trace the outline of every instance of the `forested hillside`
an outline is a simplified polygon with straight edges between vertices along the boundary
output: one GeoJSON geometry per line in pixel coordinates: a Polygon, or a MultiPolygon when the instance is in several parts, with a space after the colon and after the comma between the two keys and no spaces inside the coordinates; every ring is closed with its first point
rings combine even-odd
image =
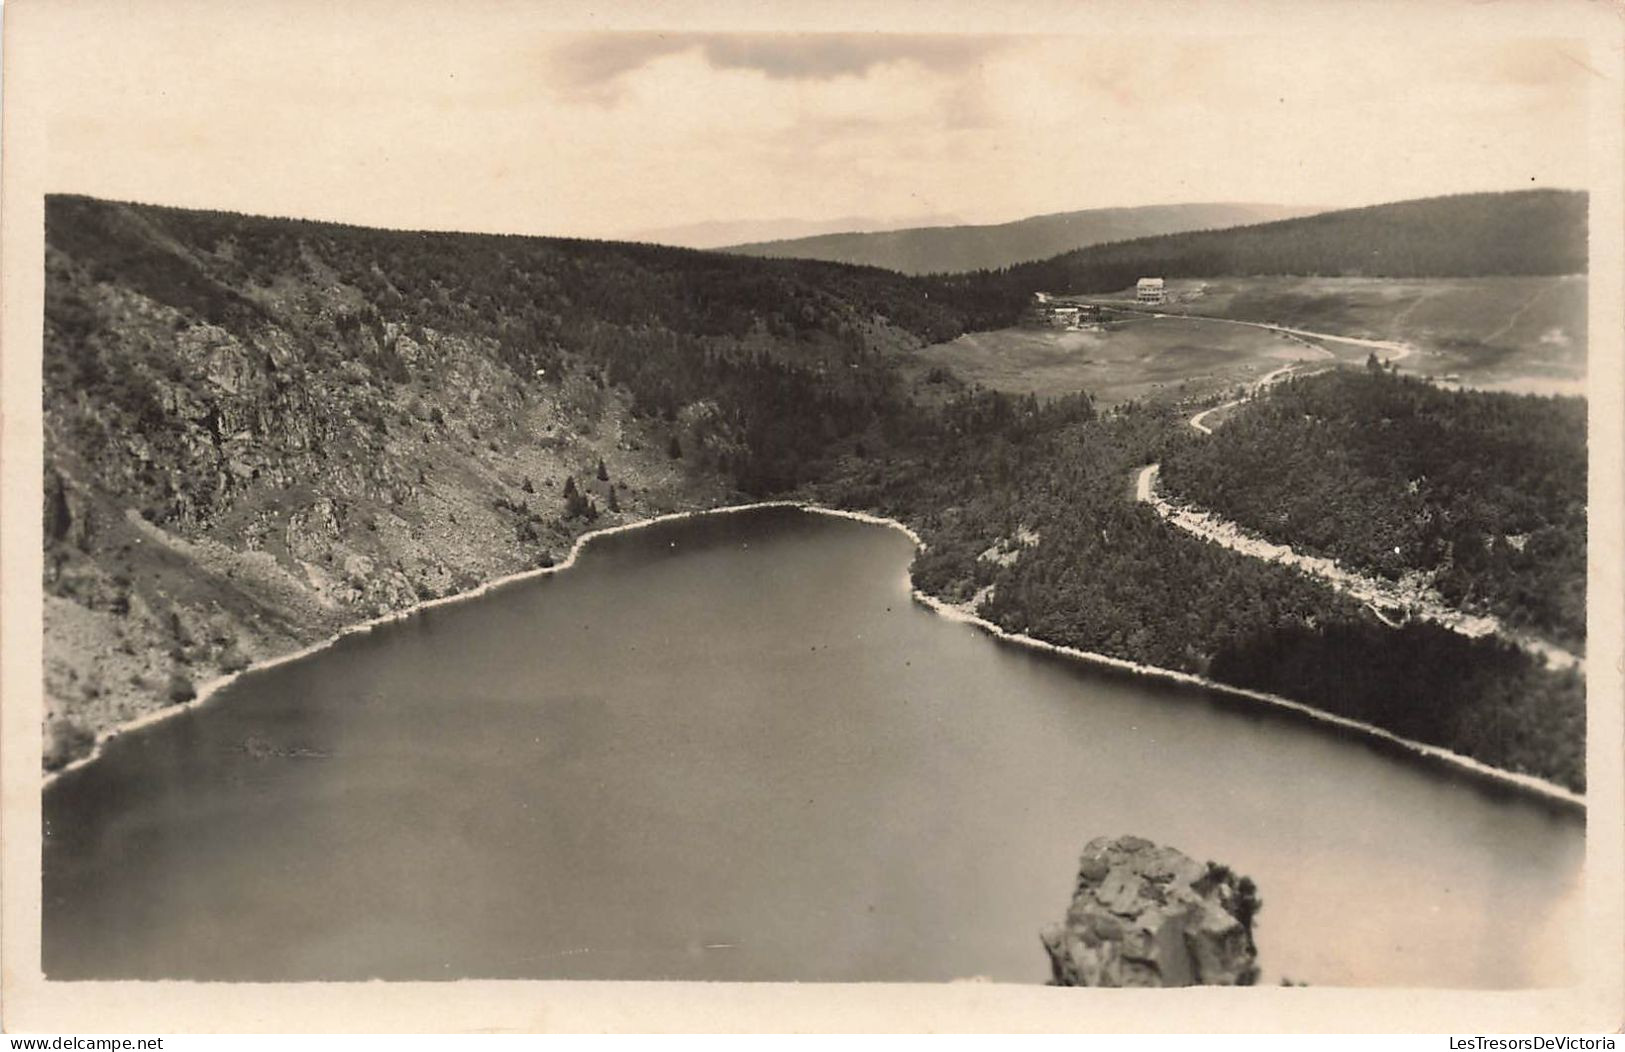
{"type": "Polygon", "coordinates": [[[57,197],[47,202],[44,357],[47,681],[55,763],[86,749],[90,733],[190,692],[211,674],[302,645],[343,625],[556,558],[585,529],[681,507],[708,506],[787,489],[858,445],[908,435],[917,418],[887,358],[894,349],[957,334],[966,319],[899,274],[825,264],[757,261],[676,249],[530,238],[408,233],[57,197]]]}
{"type": "Polygon", "coordinates": [[[1167,494],[1206,507],[1264,536],[1393,580],[1418,572],[1454,606],[1496,615],[1576,650],[1585,642],[1586,495],[1586,401],[1443,389],[1376,369],[1327,373],[1278,385],[1226,422],[1208,441],[1184,444],[1163,463],[1162,477],[1167,494]]]}
{"type": "MultiPolygon", "coordinates": [[[[596,369],[595,378],[628,388],[638,412],[671,417],[679,406],[707,400],[718,407],[722,444],[739,458],[727,465],[753,493],[795,484],[798,458],[815,456],[830,438],[866,427],[889,397],[890,376],[876,349],[898,339],[934,342],[963,332],[971,320],[921,285],[881,271],[794,261],[759,262],[664,247],[536,238],[414,233],[59,198],[50,203],[49,246],[80,267],[91,281],[114,281],[179,314],[182,325],[208,324],[242,340],[297,315],[299,335],[313,367],[358,360],[396,383],[409,376],[387,321],[411,334],[424,328],[488,341],[495,359],[521,377],[558,370],[567,355],[596,369]],[[309,310],[278,292],[290,282],[317,282],[333,299],[309,310]]],[[[141,403],[143,368],[73,341],[66,354],[49,356],[59,379],[126,408],[141,403]]],[[[51,310],[57,335],[92,325],[72,289],[51,310]]]]}
{"type": "MultiPolygon", "coordinates": [[[[1194,456],[1195,435],[1172,410],[1131,405],[1102,419],[1087,395],[1050,402],[967,389],[946,370],[906,380],[897,352],[983,325],[1028,294],[989,275],[926,279],[846,265],[753,259],[655,247],[498,236],[406,233],[53,197],[47,205],[44,484],[48,763],[58,765],[88,749],[93,733],[191,694],[203,678],[303,646],[346,625],[558,558],[588,528],[783,493],[890,514],[917,527],[930,545],[914,567],[921,588],[960,601],[976,599],[999,624],[1061,643],[1277,690],[1517,770],[1583,785],[1581,687],[1489,642],[1410,633],[1398,647],[1365,612],[1285,569],[1235,555],[1169,529],[1129,494],[1139,465],[1194,456]],[[1418,660],[1443,674],[1411,678],[1418,660]]],[[[1451,434],[1462,425],[1449,402],[1417,414],[1451,434]]],[[[1451,485],[1477,492],[1480,480],[1452,477],[1451,485]]]]}
{"type": "Polygon", "coordinates": [[[958,603],[980,599],[979,613],[1007,629],[1076,648],[1211,676],[1220,681],[1282,694],[1507,768],[1541,775],[1579,789],[1584,783],[1584,690],[1578,674],[1550,672],[1519,649],[1492,639],[1471,640],[1424,624],[1391,630],[1361,607],[1289,569],[1199,541],[1162,523],[1151,509],[1129,498],[1131,477],[1141,464],[1179,460],[1205,444],[1172,409],[1133,405],[1097,420],[1084,400],[1069,399],[1048,405],[987,395],[958,405],[941,442],[851,471],[818,491],[831,501],[878,509],[914,524],[928,545],[913,569],[917,586],[958,603]]]}
{"type": "Polygon", "coordinates": [[[1268,275],[1406,277],[1569,274],[1583,272],[1587,264],[1587,194],[1577,191],[1531,190],[1438,197],[1338,211],[1232,229],[1174,234],[1093,246],[1038,262],[941,279],[946,293],[984,317],[1007,313],[1002,325],[1013,324],[1022,302],[1035,291],[1097,293],[1126,289],[1147,274],[1170,278],[1268,275]]]}
{"type": "Polygon", "coordinates": [[[1182,204],[1078,211],[1035,216],[1004,224],[915,227],[901,230],[834,233],[729,246],[720,251],[760,257],[814,259],[877,266],[909,274],[935,274],[999,269],[1019,263],[1044,259],[1091,245],[1184,231],[1226,228],[1315,213],[1317,208],[1247,204],[1182,204]]]}

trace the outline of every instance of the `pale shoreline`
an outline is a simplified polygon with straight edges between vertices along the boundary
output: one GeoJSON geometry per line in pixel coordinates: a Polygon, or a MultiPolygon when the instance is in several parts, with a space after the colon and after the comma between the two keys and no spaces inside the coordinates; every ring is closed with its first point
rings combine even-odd
{"type": "MultiPolygon", "coordinates": [[[[351,625],[322,640],[295,651],[258,661],[240,670],[219,676],[200,686],[194,699],[167,706],[118,725],[98,735],[92,751],[43,776],[42,792],[62,776],[90,764],[102,755],[105,744],[119,736],[163,721],[203,705],[241,676],[272,668],[322,652],[350,635],[367,633],[380,626],[405,620],[424,610],[473,600],[514,582],[551,575],[569,569],[592,539],[702,516],[730,514],[775,508],[793,508],[807,513],[836,517],[895,529],[907,536],[918,550],[926,548],[922,537],[904,522],[871,513],[825,507],[805,501],[775,500],[669,513],[584,533],[576,538],[566,558],[556,564],[508,574],[456,594],[423,601],[394,612],[351,625]]],[[[949,620],[972,625],[1002,641],[1072,659],[1263,703],[1398,746],[1409,752],[1565,804],[1586,808],[1585,796],[1536,776],[1503,770],[1443,748],[1410,740],[1373,725],[1334,714],[1278,695],[1225,684],[1196,675],[1068,647],[1010,631],[971,612],[923,592],[910,584],[912,599],[949,620]]]]}

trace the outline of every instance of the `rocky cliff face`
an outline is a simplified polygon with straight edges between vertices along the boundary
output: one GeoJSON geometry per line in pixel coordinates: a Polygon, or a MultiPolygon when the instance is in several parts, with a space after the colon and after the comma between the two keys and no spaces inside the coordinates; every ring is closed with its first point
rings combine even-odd
{"type": "Polygon", "coordinates": [[[1051,958],[1054,986],[1163,987],[1198,985],[1251,985],[1258,975],[1251,925],[1260,904],[1250,879],[1237,877],[1222,865],[1198,863],[1178,851],[1134,836],[1090,840],[1082,855],[1075,895],[1064,922],[1046,929],[1041,938],[1051,958]]]}
{"type": "Polygon", "coordinates": [[[191,695],[197,683],[328,636],[343,626],[464,590],[492,577],[552,563],[589,529],[790,490],[842,458],[863,460],[912,405],[890,361],[897,350],[962,332],[967,320],[927,287],[895,274],[796,261],[761,261],[648,246],[484,235],[415,233],[52,196],[46,212],[43,487],[47,768],[84,754],[102,731],[191,695]]]}
{"type": "Polygon", "coordinates": [[[502,366],[476,337],[426,328],[384,332],[396,354],[413,355],[412,379],[394,380],[355,360],[296,370],[278,359],[277,343],[344,308],[309,289],[305,316],[287,312],[246,339],[198,325],[115,283],[97,283],[53,251],[52,293],[86,304],[100,355],[150,363],[132,401],[62,385],[47,390],[45,499],[46,767],[58,766],[89,749],[97,733],[190,695],[195,683],[316,641],[347,625],[558,559],[580,532],[675,510],[737,500],[730,485],[695,460],[667,455],[673,424],[632,414],[626,393],[602,389],[582,365],[528,378],[502,366]],[[566,481],[584,498],[568,503],[566,481]]]}
{"type": "MultiPolygon", "coordinates": [[[[56,768],[91,749],[96,736],[134,717],[190,697],[203,680],[326,637],[343,626],[466,589],[491,577],[552,563],[585,530],[739,499],[707,440],[681,413],[635,408],[634,392],[607,379],[602,357],[621,332],[666,337],[655,309],[619,329],[546,336],[513,320],[519,307],[554,318],[597,317],[601,308],[573,307],[565,295],[498,298],[492,285],[520,269],[492,252],[517,252],[516,243],[469,247],[448,238],[433,258],[407,239],[392,270],[374,263],[369,232],[275,222],[205,216],[54,198],[47,221],[44,421],[45,767],[56,768]],[[399,292],[411,278],[422,287],[414,297],[399,292]],[[483,264],[491,279],[467,274],[483,264]],[[679,437],[687,455],[668,452],[679,437]]],[[[635,260],[604,280],[635,290],[643,273],[635,260]]],[[[575,260],[560,248],[556,265],[567,279],[575,260]]]]}

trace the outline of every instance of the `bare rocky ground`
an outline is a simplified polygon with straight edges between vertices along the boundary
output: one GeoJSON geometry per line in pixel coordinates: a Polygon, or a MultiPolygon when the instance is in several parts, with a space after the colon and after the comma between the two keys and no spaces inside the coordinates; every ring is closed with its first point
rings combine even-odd
{"type": "Polygon", "coordinates": [[[188,698],[196,685],[225,672],[308,645],[352,624],[561,558],[580,533],[676,510],[717,506],[735,496],[716,478],[696,477],[666,455],[666,437],[650,434],[617,403],[586,433],[564,423],[568,413],[546,400],[527,416],[530,424],[546,418],[543,443],[514,444],[504,451],[471,441],[434,452],[434,463],[398,504],[313,497],[296,486],[237,508],[227,521],[189,538],[146,521],[139,510],[101,501],[64,478],[92,547],[49,564],[45,607],[46,765],[56,767],[87,750],[95,737],[129,720],[188,698]],[[596,518],[567,516],[563,488],[567,476],[598,506],[596,518]],[[619,511],[608,511],[611,484],[619,511]],[[610,481],[596,478],[601,459],[610,481]]]}
{"type": "MultiPolygon", "coordinates": [[[[303,368],[284,331],[268,331],[251,346],[218,328],[189,321],[123,287],[92,283],[59,258],[53,279],[78,290],[123,352],[177,362],[173,372],[152,381],[161,425],[142,429],[84,398],[47,397],[45,498],[45,766],[52,769],[88,752],[97,737],[127,721],[189,698],[198,685],[223,673],[317,642],[344,627],[560,559],[583,532],[676,510],[709,507],[739,499],[724,482],[705,439],[691,431],[704,407],[672,420],[634,416],[628,397],[583,365],[569,362],[554,375],[524,376],[505,366],[475,337],[383,326],[378,334],[411,371],[390,379],[363,362],[383,360],[378,346],[351,348],[339,370],[303,368]],[[565,492],[569,478],[579,494],[572,507],[565,492]],[[674,435],[688,452],[671,456],[674,435]]],[[[313,328],[345,310],[342,288],[297,292],[261,291],[281,317],[313,328]]]]}

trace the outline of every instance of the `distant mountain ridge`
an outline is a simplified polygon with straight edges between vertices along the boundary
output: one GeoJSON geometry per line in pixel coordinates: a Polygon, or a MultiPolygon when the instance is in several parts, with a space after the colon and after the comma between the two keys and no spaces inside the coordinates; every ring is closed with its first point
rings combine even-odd
{"type": "Polygon", "coordinates": [[[1588,193],[1576,190],[1538,189],[1464,194],[1409,200],[1226,229],[1186,232],[1099,244],[1048,258],[995,270],[919,278],[934,290],[934,299],[950,302],[979,329],[1010,325],[1035,292],[1098,294],[1129,289],[1139,277],[1200,278],[1264,276],[1410,278],[1579,274],[1587,270],[1588,193]]]}
{"type": "Polygon", "coordinates": [[[801,258],[875,266],[913,275],[997,269],[1025,262],[1040,260],[1096,244],[1190,231],[1234,227],[1317,214],[1324,208],[1267,204],[1194,203],[1086,210],[1040,215],[1002,224],[913,227],[899,230],[829,233],[814,236],[739,244],[718,249],[732,254],[776,258],[801,258]]]}
{"type": "Polygon", "coordinates": [[[965,221],[949,212],[900,218],[849,215],[823,220],[813,220],[790,217],[757,219],[735,219],[703,221],[634,231],[618,239],[714,251],[739,243],[764,243],[842,233],[893,231],[907,228],[961,225],[965,221]]]}
{"type": "MultiPolygon", "coordinates": [[[[1013,323],[1038,290],[1114,290],[1140,275],[1565,273],[1585,266],[1584,194],[1523,192],[1416,201],[1250,227],[1098,246],[1041,263],[932,278],[824,261],[772,260],[660,246],[516,236],[400,231],[52,196],[45,210],[42,516],[47,764],[55,768],[92,749],[97,735],[136,715],[193,698],[199,681],[305,647],[350,626],[558,559],[586,529],[787,492],[836,507],[883,513],[918,528],[926,543],[911,573],[922,592],[957,604],[980,596],[979,614],[1007,631],[1185,673],[1232,669],[1244,686],[1297,690],[1303,665],[1266,665],[1278,638],[1317,647],[1305,702],[1495,764],[1583,787],[1583,688],[1487,641],[1405,628],[1399,647],[1352,604],[1288,570],[1159,528],[1123,497],[1121,479],[1191,439],[1184,414],[1152,404],[1098,417],[1088,396],[1017,397],[905,368],[918,346],[1013,323]],[[1010,509],[1041,540],[1011,564],[981,558],[1014,530],[1010,509]],[[1486,743],[1459,728],[1519,727],[1486,743]]],[[[1491,471],[1493,449],[1468,443],[1470,451],[1491,471]]]]}
{"type": "Polygon", "coordinates": [[[1232,229],[1190,232],[1098,245],[1012,269],[1016,273],[1066,285],[1082,281],[1098,285],[1102,275],[1116,271],[1106,287],[1126,287],[1135,276],[1195,277],[1281,274],[1386,277],[1426,277],[1580,273],[1586,269],[1588,195],[1584,191],[1539,189],[1439,196],[1336,211],[1232,229]]]}

